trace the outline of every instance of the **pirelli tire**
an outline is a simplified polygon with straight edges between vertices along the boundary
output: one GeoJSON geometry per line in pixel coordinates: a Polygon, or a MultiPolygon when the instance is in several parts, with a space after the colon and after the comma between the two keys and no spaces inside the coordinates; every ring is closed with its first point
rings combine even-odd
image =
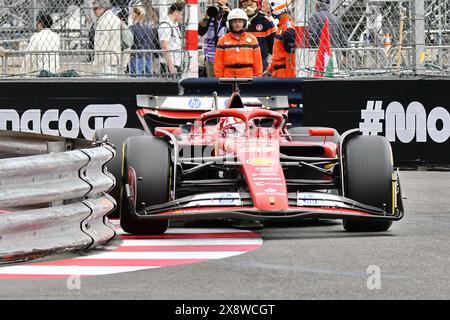
{"type": "MultiPolygon", "coordinates": [[[[94,140],[102,140],[106,135],[108,142],[112,144],[115,148],[116,152],[116,156],[112,160],[107,163],[107,168],[110,173],[114,176],[116,180],[116,184],[112,190],[108,193],[117,201],[117,208],[120,207],[121,194],[120,192],[121,188],[122,172],[122,150],[123,144],[127,138],[134,136],[140,136],[145,135],[145,131],[141,129],[131,128],[103,128],[95,131],[94,136],[94,140]]],[[[118,209],[108,215],[117,217],[119,216],[118,209]]]]}
{"type": "MultiPolygon", "coordinates": [[[[358,135],[349,138],[344,147],[344,172],[345,196],[362,203],[376,207],[383,208],[388,212],[392,212],[393,206],[393,186],[392,182],[393,166],[392,153],[389,141],[385,137],[379,136],[367,136],[358,135]]],[[[343,225],[345,230],[351,232],[379,232],[386,231],[392,226],[392,221],[370,221],[343,219],[343,225]]]]}
{"type": "Polygon", "coordinates": [[[120,213],[120,223],[123,230],[129,233],[136,234],[163,234],[168,228],[168,220],[146,220],[135,213],[132,207],[135,203],[136,212],[141,211],[144,207],[154,205],[161,204],[169,201],[170,188],[171,166],[170,146],[165,140],[152,136],[138,136],[128,138],[124,144],[123,172],[122,185],[122,197],[120,213]],[[134,198],[128,199],[125,187],[127,183],[130,187],[134,198]]]}

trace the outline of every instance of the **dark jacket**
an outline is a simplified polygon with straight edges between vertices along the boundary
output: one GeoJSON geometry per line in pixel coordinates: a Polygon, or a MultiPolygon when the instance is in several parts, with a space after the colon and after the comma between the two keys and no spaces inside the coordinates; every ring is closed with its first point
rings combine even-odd
{"type": "Polygon", "coordinates": [[[206,60],[210,62],[210,63],[214,63],[215,52],[215,48],[220,37],[226,34],[227,30],[226,23],[228,12],[223,11],[215,18],[208,17],[206,26],[204,28],[199,22],[198,29],[198,33],[200,37],[205,35],[203,49],[205,56],[206,60]]]}
{"type": "MultiPolygon", "coordinates": [[[[155,50],[154,41],[155,36],[152,30],[149,26],[139,23],[138,24],[134,24],[129,27],[134,36],[134,41],[131,47],[132,50],[155,50]]],[[[143,54],[145,53],[136,53],[132,56],[144,57],[145,56],[150,59],[151,57],[151,53],[143,54]]]]}
{"type": "Polygon", "coordinates": [[[308,21],[307,32],[308,30],[308,41],[309,47],[313,48],[317,48],[319,44],[322,29],[326,18],[328,18],[329,26],[329,30],[331,46],[335,48],[340,48],[348,46],[347,35],[343,28],[341,20],[329,11],[328,8],[320,8],[319,11],[312,15],[308,21]]]}
{"type": "MultiPolygon", "coordinates": [[[[258,14],[251,20],[249,25],[247,31],[254,35],[257,39],[260,47],[263,60],[266,60],[269,54],[272,54],[276,29],[273,23],[266,18],[262,13],[258,12],[258,14]]],[[[267,66],[267,61],[263,68],[265,69],[267,66]]]]}

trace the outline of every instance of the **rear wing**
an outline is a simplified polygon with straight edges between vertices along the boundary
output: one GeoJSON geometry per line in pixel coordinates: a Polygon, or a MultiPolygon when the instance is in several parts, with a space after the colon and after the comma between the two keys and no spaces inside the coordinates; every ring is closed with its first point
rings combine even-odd
{"type": "Polygon", "coordinates": [[[227,97],[238,90],[241,97],[287,96],[290,104],[303,104],[303,88],[304,82],[302,78],[281,78],[263,77],[261,78],[233,78],[229,79],[221,78],[191,78],[183,79],[179,81],[180,94],[186,96],[212,96],[213,92],[217,92],[219,96],[223,96],[227,97]]]}
{"type": "MultiPolygon", "coordinates": [[[[191,112],[196,113],[219,109],[224,109],[229,107],[230,97],[217,97],[175,96],[136,95],[137,107],[141,108],[172,111],[191,112]]],[[[238,107],[251,108],[264,108],[274,110],[285,110],[289,109],[289,102],[287,96],[266,96],[264,97],[241,97],[242,106],[238,107]]],[[[231,106],[231,108],[239,106],[231,106]]]]}

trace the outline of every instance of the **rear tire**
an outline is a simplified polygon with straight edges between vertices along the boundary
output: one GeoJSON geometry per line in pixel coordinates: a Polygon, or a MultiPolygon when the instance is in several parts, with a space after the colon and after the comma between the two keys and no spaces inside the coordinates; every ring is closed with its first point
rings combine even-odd
{"type": "Polygon", "coordinates": [[[130,209],[128,200],[124,188],[125,184],[132,184],[137,186],[134,192],[137,212],[143,209],[147,206],[165,203],[169,201],[171,160],[168,143],[160,138],[149,136],[139,136],[128,138],[124,144],[123,178],[122,185],[122,196],[120,220],[121,226],[125,232],[136,234],[162,234],[168,229],[168,220],[144,220],[130,209]],[[133,179],[137,182],[134,184],[133,179]]]}
{"type": "Polygon", "coordinates": [[[110,213],[108,217],[118,217],[121,197],[121,193],[122,169],[122,146],[126,139],[133,136],[138,136],[145,135],[144,131],[140,129],[130,128],[104,128],[95,131],[94,136],[94,140],[101,140],[106,135],[109,143],[113,144],[116,150],[116,156],[112,160],[107,163],[107,168],[109,172],[113,175],[116,180],[116,183],[113,189],[110,190],[109,194],[116,200],[117,204],[117,209],[110,213]]]}
{"type": "MultiPolygon", "coordinates": [[[[344,147],[344,172],[345,196],[359,202],[376,207],[383,208],[388,212],[392,212],[392,175],[393,171],[392,154],[389,142],[385,137],[379,136],[360,136],[351,137],[346,143],[344,147]]],[[[345,230],[351,232],[376,232],[387,231],[392,224],[392,221],[367,221],[344,219],[343,224],[345,230]]]]}

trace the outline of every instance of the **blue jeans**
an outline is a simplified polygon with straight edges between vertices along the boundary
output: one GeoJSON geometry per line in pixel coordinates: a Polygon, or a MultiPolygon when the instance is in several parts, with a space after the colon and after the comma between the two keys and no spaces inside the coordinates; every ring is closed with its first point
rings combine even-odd
{"type": "Polygon", "coordinates": [[[131,57],[129,64],[130,68],[130,74],[133,75],[150,76],[152,73],[152,60],[145,57],[131,57]]]}

